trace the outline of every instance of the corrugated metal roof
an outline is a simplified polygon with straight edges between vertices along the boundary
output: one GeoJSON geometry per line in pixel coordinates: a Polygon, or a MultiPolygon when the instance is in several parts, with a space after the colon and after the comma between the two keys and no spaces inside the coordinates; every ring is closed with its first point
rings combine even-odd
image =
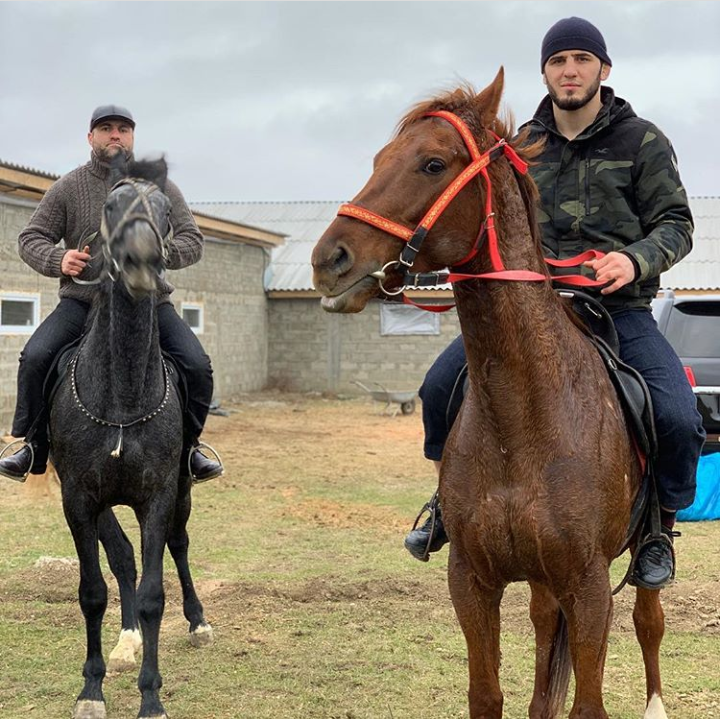
{"type": "MultiPolygon", "coordinates": [[[[288,238],[284,246],[273,250],[272,260],[266,278],[266,289],[283,291],[313,290],[310,258],[314,245],[334,218],[341,201],[298,202],[190,202],[191,208],[219,218],[231,220],[286,234],[288,238]]],[[[695,221],[694,248],[688,256],[661,277],[661,286],[681,290],[720,290],[720,197],[692,197],[690,202],[695,221]]]]}
{"type": "Polygon", "coordinates": [[[59,179],[60,175],[55,174],[42,171],[13,163],[0,159],[0,166],[14,170],[24,172],[54,180],[59,179]]]}
{"type": "Polygon", "coordinates": [[[334,218],[342,201],[291,201],[287,202],[190,202],[191,209],[222,219],[231,220],[287,235],[286,244],[273,250],[271,263],[265,278],[266,289],[284,291],[313,290],[310,257],[316,242],[334,218]]]}

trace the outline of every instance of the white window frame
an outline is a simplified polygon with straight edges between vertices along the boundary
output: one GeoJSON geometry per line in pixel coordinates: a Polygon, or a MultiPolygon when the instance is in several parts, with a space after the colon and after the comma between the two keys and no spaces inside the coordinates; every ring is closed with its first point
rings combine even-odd
{"type": "Polygon", "coordinates": [[[193,332],[197,335],[202,335],[204,331],[204,305],[200,303],[186,302],[181,302],[181,316],[185,322],[184,312],[186,309],[191,310],[198,310],[199,314],[199,326],[197,327],[190,326],[193,332]]]}
{"type": "Polygon", "coordinates": [[[427,312],[418,308],[398,303],[380,304],[380,336],[440,335],[440,319],[437,313],[427,312]],[[412,315],[416,315],[415,322],[411,321],[412,315]],[[396,318],[391,317],[396,314],[396,318]]]}
{"type": "Polygon", "coordinates": [[[5,335],[30,335],[36,330],[40,323],[40,293],[20,293],[0,292],[0,303],[6,301],[27,302],[33,305],[33,325],[3,325],[1,322],[1,312],[0,315],[0,334],[5,335]]]}

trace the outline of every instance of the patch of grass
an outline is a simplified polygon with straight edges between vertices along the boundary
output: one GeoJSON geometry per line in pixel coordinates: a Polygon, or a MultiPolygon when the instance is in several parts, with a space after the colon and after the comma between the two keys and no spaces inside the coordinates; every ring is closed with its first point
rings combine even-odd
{"type": "MultiPolygon", "coordinates": [[[[161,637],[162,698],[170,716],[175,719],[403,719],[420,716],[450,719],[467,718],[467,663],[465,642],[454,614],[446,583],[447,549],[425,564],[414,561],[401,543],[418,510],[434,491],[434,471],[423,457],[420,415],[380,417],[366,401],[341,401],[275,394],[245,398],[228,418],[211,417],[205,439],[223,454],[227,476],[195,488],[190,526],[191,565],[207,617],[215,629],[216,643],[199,651],[189,646],[180,593],[171,559],[166,555],[166,608],[161,637]]],[[[77,600],[77,568],[36,568],[38,556],[74,557],[74,551],[57,494],[4,483],[0,525],[0,716],[7,719],[68,716],[81,685],[86,633],[77,600]]],[[[720,675],[717,670],[720,609],[720,523],[680,525],[678,584],[663,593],[667,623],[662,655],[666,708],[672,719],[710,719],[720,716],[720,675]]],[[[617,599],[605,677],[606,708],[613,719],[638,719],[644,711],[644,672],[631,618],[634,593],[626,588],[617,599]]],[[[526,718],[533,684],[534,646],[526,585],[511,585],[503,598],[502,677],[506,718],[526,718]]],[[[135,717],[139,704],[135,672],[105,679],[109,719],[135,717]]],[[[115,585],[104,561],[110,596],[103,636],[106,657],[119,632],[119,604],[115,585]]],[[[140,536],[131,510],[119,508],[121,522],[137,549],[140,536]]],[[[624,561],[612,569],[615,584],[623,575],[624,561]]]]}

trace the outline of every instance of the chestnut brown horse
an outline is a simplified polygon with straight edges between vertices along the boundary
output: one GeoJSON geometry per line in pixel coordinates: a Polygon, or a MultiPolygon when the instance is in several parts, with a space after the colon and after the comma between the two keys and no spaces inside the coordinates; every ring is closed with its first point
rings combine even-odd
{"type": "MultiPolygon", "coordinates": [[[[535,629],[536,659],[534,692],[529,709],[530,719],[553,719],[563,711],[572,666],[576,682],[570,719],[608,719],[601,694],[612,608],[609,568],[624,542],[642,473],[617,397],[598,353],[571,317],[549,283],[534,215],[535,186],[522,172],[538,148],[512,149],[509,129],[497,117],[504,80],[502,69],[492,84],[478,95],[467,85],[416,106],[401,122],[393,140],[376,155],[373,175],[351,204],[344,205],[313,251],[314,282],[329,312],[358,312],[383,291],[390,293],[408,283],[407,265],[422,273],[451,267],[457,305],[468,361],[469,388],[445,449],[440,474],[440,500],[451,545],[448,570],[450,595],[467,643],[469,658],[469,702],[471,719],[496,719],[502,716],[503,698],[499,682],[501,597],[509,582],[527,581],[531,589],[530,615],[535,629]]],[[[658,591],[638,589],[633,617],[645,664],[647,691],[646,719],[667,719],[661,696],[659,649],[665,625],[658,591]]]]}

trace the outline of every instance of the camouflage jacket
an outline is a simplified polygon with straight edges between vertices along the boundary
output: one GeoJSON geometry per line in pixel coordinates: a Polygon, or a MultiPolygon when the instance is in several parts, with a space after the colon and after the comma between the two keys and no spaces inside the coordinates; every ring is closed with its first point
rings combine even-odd
{"type": "MultiPolygon", "coordinates": [[[[660,275],[685,256],[692,248],[693,221],[686,194],[680,179],[673,148],[661,131],[651,123],[638,117],[627,102],[614,96],[612,89],[603,86],[601,93],[603,105],[594,122],[572,141],[561,135],[556,128],[549,95],[542,101],[533,119],[522,127],[530,130],[529,142],[546,137],[544,150],[529,170],[540,191],[539,218],[546,257],[566,259],[589,249],[623,252],[632,259],[636,270],[636,279],[615,292],[602,297],[603,304],[611,311],[649,305],[659,289],[660,275]]],[[[558,269],[554,275],[577,273],[578,269],[558,269]]],[[[592,275],[590,270],[582,268],[581,273],[592,275]]]]}

